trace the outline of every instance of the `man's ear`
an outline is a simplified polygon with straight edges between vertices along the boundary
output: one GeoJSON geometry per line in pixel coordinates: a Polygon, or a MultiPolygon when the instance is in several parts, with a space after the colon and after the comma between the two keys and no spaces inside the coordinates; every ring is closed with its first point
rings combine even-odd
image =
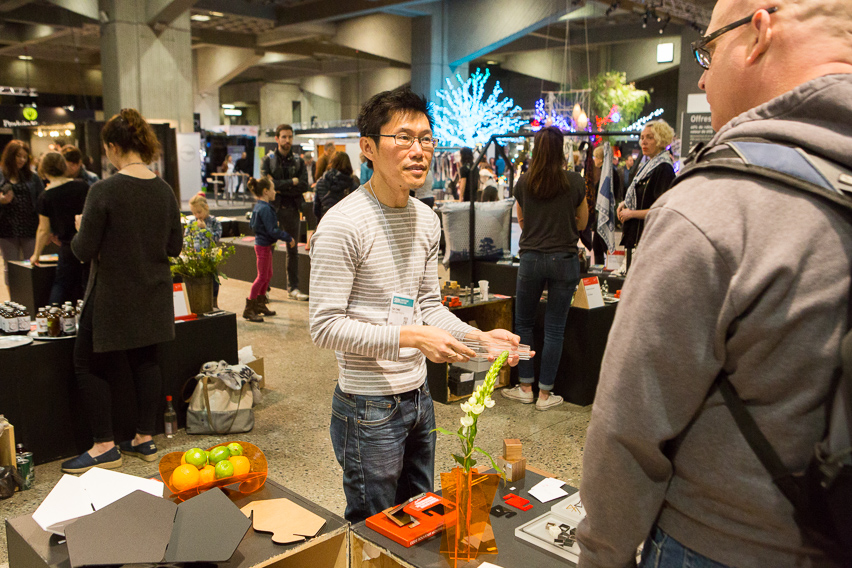
{"type": "Polygon", "coordinates": [[[372,162],[375,162],[376,152],[377,154],[377,148],[375,142],[372,138],[368,137],[361,137],[359,141],[360,148],[365,157],[372,162]]]}
{"type": "Polygon", "coordinates": [[[755,13],[750,26],[755,35],[749,48],[746,61],[750,64],[754,64],[758,59],[762,55],[768,50],[772,40],[772,33],[770,15],[766,10],[760,10],[755,13]]]}

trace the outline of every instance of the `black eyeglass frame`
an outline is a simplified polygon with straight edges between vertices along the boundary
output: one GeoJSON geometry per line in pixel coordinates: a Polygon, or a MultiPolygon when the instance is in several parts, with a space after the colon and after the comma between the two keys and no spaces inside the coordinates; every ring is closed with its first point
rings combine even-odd
{"type": "MultiPolygon", "coordinates": [[[[754,17],[760,10],[758,10],[749,16],[721,28],[710,34],[699,39],[691,44],[692,51],[697,62],[703,69],[709,69],[712,61],[712,56],[706,48],[707,45],[722,35],[737,28],[747,24],[752,21],[754,17]],[[704,64],[702,57],[706,58],[708,64],[704,64]]],[[[772,14],[778,11],[778,6],[765,9],[767,13],[772,14]]]]}
{"type": "Polygon", "coordinates": [[[414,141],[419,142],[422,149],[425,150],[434,150],[438,145],[439,139],[433,136],[429,135],[421,137],[413,136],[402,133],[393,135],[389,134],[381,134],[367,135],[367,137],[377,136],[378,137],[387,137],[394,138],[395,145],[406,148],[410,148],[414,145],[414,141]],[[400,135],[408,136],[412,138],[411,144],[407,146],[398,142],[396,137],[400,135]],[[424,145],[422,138],[429,138],[434,142],[430,145],[424,145]]]}

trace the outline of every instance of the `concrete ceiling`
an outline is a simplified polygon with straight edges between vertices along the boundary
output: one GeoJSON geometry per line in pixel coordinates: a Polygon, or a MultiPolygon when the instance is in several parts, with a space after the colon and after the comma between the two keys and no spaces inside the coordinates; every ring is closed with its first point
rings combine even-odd
{"type": "MultiPolygon", "coordinates": [[[[392,56],[369,54],[334,42],[337,27],[349,20],[374,13],[411,17],[424,14],[423,9],[432,0],[163,0],[164,9],[152,18],[169,18],[168,11],[190,9],[193,47],[224,45],[251,48],[259,52],[287,54],[287,61],[255,65],[231,81],[236,82],[263,80],[287,81],[320,74],[344,75],[385,67],[409,67],[408,62],[396,60],[392,56]]],[[[100,65],[100,24],[96,18],[97,0],[0,0],[0,57],[30,56],[35,59],[94,66],[100,65]]],[[[564,45],[570,33],[570,49],[577,49],[653,36],[666,21],[657,22],[652,18],[647,28],[641,27],[646,3],[622,1],[608,14],[602,13],[607,4],[597,3],[597,7],[585,17],[551,24],[498,49],[495,55],[564,45]]],[[[658,14],[681,14],[667,24],[666,33],[678,33],[681,25],[705,25],[716,0],[654,0],[658,14]]],[[[486,14],[482,17],[500,17],[486,14]]]]}

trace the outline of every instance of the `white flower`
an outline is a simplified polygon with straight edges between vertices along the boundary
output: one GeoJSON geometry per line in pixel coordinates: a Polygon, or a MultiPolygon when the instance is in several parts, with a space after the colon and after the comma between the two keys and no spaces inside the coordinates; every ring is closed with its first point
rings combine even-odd
{"type": "Polygon", "coordinates": [[[484,411],[485,407],[481,404],[477,404],[473,406],[471,410],[473,414],[478,415],[482,413],[484,411]]]}
{"type": "Polygon", "coordinates": [[[491,408],[495,406],[495,401],[489,397],[484,402],[484,403],[487,408],[491,408]]]}
{"type": "Polygon", "coordinates": [[[472,405],[475,404],[476,404],[477,400],[475,396],[471,396],[468,400],[468,403],[472,405]]]}
{"type": "Polygon", "coordinates": [[[469,413],[471,409],[471,405],[469,403],[465,402],[460,405],[462,411],[466,413],[469,413]]]}
{"type": "Polygon", "coordinates": [[[472,426],[474,421],[472,417],[468,415],[466,415],[460,419],[460,422],[462,426],[468,427],[472,426]]]}

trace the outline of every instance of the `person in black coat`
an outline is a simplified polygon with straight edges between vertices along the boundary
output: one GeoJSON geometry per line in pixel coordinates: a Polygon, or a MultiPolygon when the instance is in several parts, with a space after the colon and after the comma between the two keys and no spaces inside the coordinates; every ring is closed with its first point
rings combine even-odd
{"type": "Polygon", "coordinates": [[[124,109],[106,123],[101,134],[108,158],[118,171],[115,175],[94,184],[89,190],[82,216],[77,217],[78,231],[71,242],[72,252],[82,262],[91,262],[90,275],[74,350],[75,373],[86,416],[90,422],[94,440],[93,447],[79,456],[61,463],[62,472],[82,473],[93,467],[116,468],[122,465],[122,454],[135,456],[147,461],[157,460],[157,448],[152,438],[156,430],[155,422],[162,398],[162,379],[157,357],[158,344],[175,338],[173,289],[169,258],[181,254],[183,239],[178,203],[172,188],[146,168],[159,154],[160,145],[151,127],[135,109],[124,109]],[[135,384],[137,411],[136,436],[115,446],[112,428],[111,380],[103,375],[107,368],[101,361],[105,351],[127,360],[135,384]]]}
{"type": "Polygon", "coordinates": [[[348,155],[344,152],[337,152],[331,162],[327,171],[316,184],[314,202],[314,212],[318,222],[325,213],[360,185],[358,178],[354,177],[354,172],[348,155]]]}

